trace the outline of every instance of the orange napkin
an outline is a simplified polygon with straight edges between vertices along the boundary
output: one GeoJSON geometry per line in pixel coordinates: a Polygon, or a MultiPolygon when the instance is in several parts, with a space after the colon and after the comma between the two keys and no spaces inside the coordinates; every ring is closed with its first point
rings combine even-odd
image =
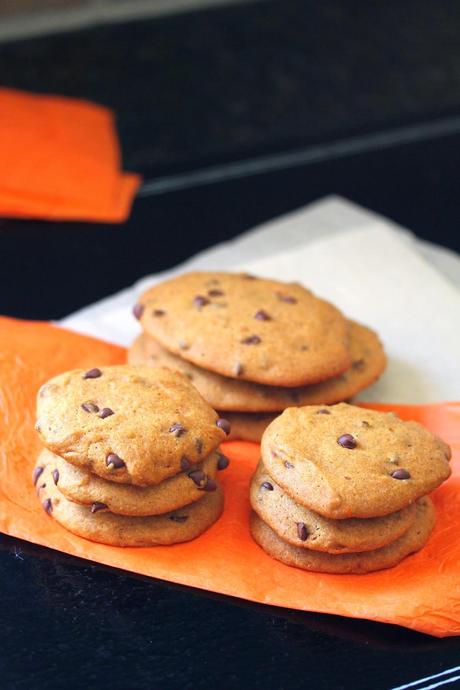
{"type": "Polygon", "coordinates": [[[85,101],[55,96],[43,96],[0,88],[0,215],[8,217],[107,222],[123,222],[129,215],[133,198],[140,183],[140,176],[120,172],[120,151],[112,112],[105,108],[85,101]]]}
{"type": "Polygon", "coordinates": [[[324,612],[397,624],[440,637],[460,634],[460,540],[458,533],[460,498],[460,403],[418,406],[372,406],[378,409],[393,409],[403,417],[419,420],[453,446],[453,476],[433,494],[437,512],[436,527],[425,548],[391,569],[367,575],[334,575],[303,572],[273,560],[252,541],[248,529],[248,484],[259,456],[258,444],[239,442],[225,443],[225,451],[231,460],[230,468],[221,474],[226,503],[224,515],[210,530],[195,541],[169,547],[139,548],[119,548],[91,543],[66,531],[42,510],[31,482],[31,474],[40,445],[33,427],[36,390],[47,378],[67,369],[125,362],[125,352],[122,348],[72,333],[44,323],[23,322],[0,317],[0,531],[80,557],[145,575],[258,602],[302,610],[324,612]]]}

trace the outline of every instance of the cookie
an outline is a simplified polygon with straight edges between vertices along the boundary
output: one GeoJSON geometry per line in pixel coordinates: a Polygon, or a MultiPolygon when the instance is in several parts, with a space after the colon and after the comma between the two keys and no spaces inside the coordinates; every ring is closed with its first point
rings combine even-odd
{"type": "Polygon", "coordinates": [[[402,536],[413,525],[416,515],[416,506],[413,504],[387,516],[365,519],[353,518],[341,520],[330,520],[294,502],[268,474],[262,463],[260,462],[251,482],[250,493],[251,506],[263,521],[283,540],[295,546],[335,554],[368,551],[381,548],[402,536]]]}
{"type": "Polygon", "coordinates": [[[110,545],[124,547],[169,545],[195,539],[212,525],[221,515],[223,508],[223,493],[219,484],[216,491],[204,494],[200,501],[160,516],[132,517],[114,514],[106,510],[96,510],[92,513],[92,508],[74,503],[63,496],[54,482],[53,473],[57,467],[47,459],[44,465],[42,457],[39,465],[43,470],[36,484],[39,498],[45,511],[70,532],[89,540],[110,545]]]}
{"type": "Polygon", "coordinates": [[[231,431],[228,437],[229,441],[238,440],[249,441],[259,443],[267,426],[277,417],[273,414],[266,414],[229,412],[225,412],[225,417],[229,422],[231,426],[231,431]]]}
{"type": "Polygon", "coordinates": [[[110,481],[138,485],[154,485],[180,472],[184,459],[193,465],[213,452],[229,432],[228,422],[219,419],[217,414],[195,389],[186,376],[168,369],[120,365],[97,368],[87,371],[78,369],[57,376],[41,387],[37,400],[37,430],[45,446],[74,465],[84,468],[110,481]]]}
{"type": "Polygon", "coordinates": [[[295,388],[287,388],[263,385],[222,376],[211,371],[207,371],[166,350],[154,339],[145,334],[141,334],[132,345],[128,353],[128,364],[146,364],[152,366],[164,366],[179,370],[186,374],[201,394],[214,408],[224,411],[257,412],[279,412],[293,405],[330,404],[349,399],[374,382],[385,369],[386,359],[383,348],[377,335],[370,329],[350,320],[350,352],[352,359],[352,366],[341,375],[317,384],[295,388]]]}
{"type": "Polygon", "coordinates": [[[132,485],[122,485],[107,481],[81,468],[72,465],[60,457],[45,449],[40,455],[37,466],[45,462],[47,457],[51,456],[50,461],[54,461],[57,470],[56,482],[61,493],[70,500],[80,504],[105,506],[110,512],[121,515],[140,516],[156,515],[172,511],[201,499],[205,491],[215,490],[217,485],[215,481],[218,466],[223,456],[215,452],[201,462],[189,466],[186,471],[165,480],[156,486],[140,487],[132,485]]]}
{"type": "Polygon", "coordinates": [[[450,448],[417,422],[404,422],[392,413],[384,413],[341,403],[330,407],[314,406],[288,409],[275,419],[264,432],[261,444],[262,458],[267,471],[284,490],[297,502],[325,516],[333,519],[378,517],[397,511],[433,490],[450,476],[450,448]]]}
{"type": "Polygon", "coordinates": [[[416,518],[412,526],[397,540],[379,549],[357,553],[348,553],[336,555],[307,549],[294,546],[285,542],[265,523],[253,512],[251,516],[250,529],[253,537],[266,553],[285,564],[306,570],[339,574],[358,574],[367,573],[395,566],[408,555],[420,550],[426,543],[434,526],[435,516],[433,504],[427,496],[418,500],[416,506],[416,518]]]}
{"type": "Polygon", "coordinates": [[[144,330],[168,350],[201,367],[228,377],[269,385],[292,387],[315,383],[339,375],[351,366],[351,358],[348,347],[348,324],[339,310],[327,302],[316,297],[301,285],[256,278],[243,274],[199,272],[184,274],[156,285],[145,292],[135,310],[144,330]]]}

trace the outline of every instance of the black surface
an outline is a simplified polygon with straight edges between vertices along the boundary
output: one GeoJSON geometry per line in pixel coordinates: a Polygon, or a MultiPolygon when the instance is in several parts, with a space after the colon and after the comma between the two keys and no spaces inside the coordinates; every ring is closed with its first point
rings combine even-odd
{"type": "MultiPolygon", "coordinates": [[[[0,84],[82,96],[110,105],[117,111],[127,168],[152,176],[284,149],[444,115],[460,115],[460,50],[457,44],[460,16],[458,2],[350,3],[329,1],[264,3],[182,15],[0,46],[0,84]]],[[[91,688],[117,690],[144,688],[181,689],[239,688],[388,689],[459,664],[460,642],[456,639],[439,640],[393,626],[277,609],[161,583],[89,563],[6,537],[0,537],[0,687],[6,689],[91,688]]],[[[53,319],[128,285],[145,273],[166,269],[204,247],[234,236],[255,224],[330,193],[338,193],[393,218],[425,238],[459,249],[458,222],[460,211],[458,166],[460,133],[284,170],[137,200],[129,223],[119,226],[0,220],[0,313],[27,318],[53,319]]]]}
{"type": "Polygon", "coordinates": [[[313,688],[321,690],[359,688],[378,690],[392,687],[397,683],[441,671],[458,660],[458,641],[450,639],[439,640],[395,627],[325,615],[302,613],[263,606],[144,579],[25,544],[18,547],[15,539],[2,538],[3,599],[11,604],[2,611],[2,657],[6,666],[2,676],[2,688],[109,688],[116,690],[147,688],[206,690],[213,688],[313,688]]]}
{"type": "Polygon", "coordinates": [[[126,167],[151,175],[216,160],[235,159],[256,153],[293,148],[301,144],[317,142],[447,114],[458,114],[460,107],[460,53],[458,43],[460,4],[455,0],[388,0],[373,2],[341,0],[278,0],[189,13],[71,33],[0,46],[0,81],[2,85],[87,98],[115,108],[124,147],[126,167]]]}
{"type": "Polygon", "coordinates": [[[426,141],[307,166],[150,197],[140,198],[135,202],[132,217],[125,226],[109,226],[18,221],[0,221],[0,244],[2,260],[0,275],[0,313],[29,318],[51,319],[61,317],[80,307],[133,283],[140,276],[172,266],[203,248],[232,237],[258,223],[331,193],[341,194],[385,215],[410,228],[420,236],[458,250],[460,246],[460,235],[456,230],[460,213],[460,179],[457,173],[460,134],[433,141],[426,141]],[[20,289],[11,289],[21,275],[20,289]]]}

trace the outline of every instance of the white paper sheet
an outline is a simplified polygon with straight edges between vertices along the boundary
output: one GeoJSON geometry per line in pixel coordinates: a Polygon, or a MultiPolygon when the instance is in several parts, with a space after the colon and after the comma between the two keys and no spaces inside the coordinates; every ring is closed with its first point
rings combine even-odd
{"type": "Polygon", "coordinates": [[[453,252],[417,241],[408,231],[346,201],[332,197],[270,222],[231,241],[210,249],[169,271],[142,279],[132,287],[82,310],[60,322],[63,326],[127,346],[139,330],[131,314],[131,307],[141,293],[151,284],[183,270],[244,269],[261,275],[301,282],[335,303],[350,317],[369,325],[378,331],[389,355],[389,367],[382,380],[362,394],[362,399],[392,402],[424,402],[459,399],[460,393],[460,291],[460,259],[453,252]]]}

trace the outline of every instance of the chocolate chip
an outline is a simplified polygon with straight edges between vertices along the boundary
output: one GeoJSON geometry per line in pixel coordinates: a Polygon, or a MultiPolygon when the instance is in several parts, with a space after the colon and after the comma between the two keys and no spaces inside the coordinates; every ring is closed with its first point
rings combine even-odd
{"type": "Polygon", "coordinates": [[[43,472],[44,471],[44,467],[40,466],[37,466],[33,471],[32,477],[34,486],[36,485],[39,478],[43,472]]]}
{"type": "Polygon", "coordinates": [[[330,411],[324,408],[320,408],[322,409],[318,410],[316,414],[324,414],[329,415],[330,413],[330,411]]]}
{"type": "Polygon", "coordinates": [[[361,425],[366,428],[369,428],[371,426],[370,423],[365,420],[362,420],[361,425]]]}
{"type": "Polygon", "coordinates": [[[132,312],[134,316],[137,320],[140,320],[144,312],[145,308],[143,304],[138,303],[133,306],[132,312]]]}
{"type": "Polygon", "coordinates": [[[273,491],[274,489],[273,485],[269,482],[268,481],[264,481],[261,485],[261,489],[262,488],[269,491],[273,491]]]}
{"type": "Polygon", "coordinates": [[[292,304],[297,303],[297,299],[289,295],[288,295],[281,293],[277,293],[277,296],[279,300],[284,302],[286,303],[290,303],[292,304]]]}
{"type": "Polygon", "coordinates": [[[261,342],[261,338],[257,335],[253,334],[255,335],[248,336],[245,338],[241,340],[241,343],[250,345],[254,344],[258,344],[261,342]]]}
{"type": "Polygon", "coordinates": [[[160,309],[155,309],[152,311],[152,315],[155,317],[161,317],[165,315],[166,313],[164,310],[160,309]]]}
{"type": "Polygon", "coordinates": [[[248,280],[256,280],[257,278],[257,277],[251,274],[247,273],[242,273],[241,276],[243,279],[248,280]]]}
{"type": "Polygon", "coordinates": [[[217,464],[217,468],[218,470],[222,470],[226,469],[229,465],[229,460],[225,455],[221,454],[220,453],[217,464]]]}
{"type": "Polygon", "coordinates": [[[93,514],[102,510],[103,510],[107,509],[107,505],[101,502],[94,502],[91,506],[91,513],[93,513],[93,514]]]}
{"type": "Polygon", "coordinates": [[[187,471],[190,467],[191,465],[188,459],[184,457],[183,457],[180,462],[180,465],[183,472],[187,471]]]}
{"type": "Polygon", "coordinates": [[[203,448],[203,443],[202,439],[197,438],[196,440],[195,438],[195,446],[198,454],[201,455],[203,448]]]}
{"type": "Polygon", "coordinates": [[[217,488],[217,484],[215,480],[207,478],[209,479],[207,481],[203,488],[204,491],[209,492],[215,491],[217,488]]]}
{"type": "Polygon", "coordinates": [[[365,364],[365,360],[361,358],[352,362],[352,369],[357,370],[355,371],[360,371],[364,368],[365,364]]]}
{"type": "Polygon", "coordinates": [[[254,319],[261,321],[267,321],[271,320],[271,316],[264,310],[263,309],[259,309],[254,315],[254,319]]]}
{"type": "Polygon", "coordinates": [[[109,408],[103,408],[99,416],[102,419],[104,419],[114,414],[113,410],[109,408]]]}
{"type": "Polygon", "coordinates": [[[178,342],[179,348],[182,350],[187,350],[191,347],[190,346],[185,340],[180,339],[178,342]]]}
{"type": "Polygon", "coordinates": [[[337,439],[337,443],[343,447],[344,448],[348,449],[352,449],[356,448],[357,444],[357,442],[355,438],[350,434],[343,434],[337,439]]]}
{"type": "Polygon", "coordinates": [[[99,412],[99,407],[95,404],[91,402],[86,402],[81,405],[81,406],[84,411],[90,413],[95,413],[99,412]]]}
{"type": "Polygon", "coordinates": [[[229,421],[223,418],[219,418],[216,422],[217,427],[218,427],[224,431],[226,435],[229,435],[231,431],[231,426],[229,421]]]}
{"type": "Polygon", "coordinates": [[[171,515],[170,518],[170,520],[180,523],[181,523],[185,522],[188,518],[188,516],[175,515],[171,515]]]}
{"type": "Polygon", "coordinates": [[[301,541],[306,541],[308,537],[308,531],[306,526],[304,522],[301,522],[297,523],[297,530],[298,536],[301,541]]]}
{"type": "Polygon", "coordinates": [[[172,434],[176,437],[182,436],[185,432],[186,434],[187,430],[182,424],[178,423],[175,423],[170,427],[169,432],[172,434]]]}
{"type": "Polygon", "coordinates": [[[225,293],[221,290],[217,289],[212,289],[208,291],[208,295],[212,297],[217,297],[225,295],[223,294],[225,293]]]}
{"type": "Polygon", "coordinates": [[[59,472],[56,468],[54,471],[53,469],[52,475],[55,485],[59,484],[58,483],[59,477],[59,472]]]}
{"type": "Polygon", "coordinates": [[[395,470],[391,473],[391,477],[400,480],[410,479],[411,477],[410,473],[405,469],[401,468],[395,470]]]}
{"type": "Polygon", "coordinates": [[[52,502],[50,498],[47,498],[42,504],[44,510],[49,514],[52,512],[52,502]]]}
{"type": "Polygon", "coordinates": [[[207,297],[200,295],[198,295],[194,297],[193,301],[193,305],[199,310],[210,303],[209,299],[207,297]]]}
{"type": "Polygon", "coordinates": [[[118,455],[114,453],[110,453],[106,458],[106,464],[108,468],[113,469],[119,469],[125,467],[125,463],[123,459],[121,459],[118,455]]]}
{"type": "Polygon", "coordinates": [[[294,465],[288,461],[284,461],[284,465],[287,469],[291,469],[294,468],[294,465]]]}
{"type": "Polygon", "coordinates": [[[202,488],[202,484],[206,481],[207,477],[205,473],[201,470],[194,470],[188,474],[189,478],[191,478],[194,483],[200,488],[202,488]]]}
{"type": "Polygon", "coordinates": [[[83,379],[91,379],[98,378],[102,376],[102,374],[101,370],[97,368],[94,368],[89,370],[83,375],[83,379]]]}
{"type": "Polygon", "coordinates": [[[243,372],[243,368],[242,364],[238,361],[237,361],[234,366],[233,369],[235,376],[238,376],[242,374],[243,372]]]}

